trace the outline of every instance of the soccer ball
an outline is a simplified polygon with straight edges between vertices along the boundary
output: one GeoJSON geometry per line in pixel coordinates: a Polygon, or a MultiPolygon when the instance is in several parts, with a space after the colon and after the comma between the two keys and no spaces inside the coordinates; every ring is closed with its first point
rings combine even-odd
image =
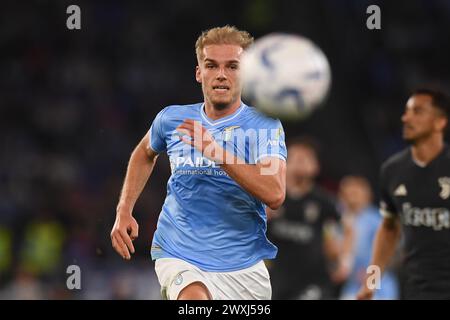
{"type": "Polygon", "coordinates": [[[320,48],[307,38],[296,35],[276,33],[267,35],[259,39],[244,52],[241,63],[241,73],[243,89],[243,97],[247,102],[268,115],[287,120],[304,119],[323,102],[328,92],[331,81],[331,72],[327,58],[320,48]]]}

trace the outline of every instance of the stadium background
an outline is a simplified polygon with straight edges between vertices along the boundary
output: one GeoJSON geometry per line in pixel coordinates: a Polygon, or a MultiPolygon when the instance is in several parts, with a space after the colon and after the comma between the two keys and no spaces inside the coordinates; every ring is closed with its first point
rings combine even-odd
{"type": "Polygon", "coordinates": [[[230,24],[249,31],[256,37],[275,31],[295,32],[309,37],[321,47],[328,57],[332,68],[333,82],[329,98],[324,107],[303,123],[284,123],[287,137],[305,134],[315,136],[322,144],[322,172],[319,182],[331,192],[335,191],[339,179],[346,174],[361,174],[368,177],[376,191],[379,165],[386,157],[402,148],[400,117],[408,94],[414,87],[427,83],[449,88],[450,24],[450,0],[382,1],[346,0],[286,1],[267,0],[234,1],[167,0],[131,2],[120,1],[52,1],[1,2],[0,18],[0,298],[96,299],[101,298],[159,299],[159,289],[149,256],[149,246],[165,193],[166,181],[170,173],[167,158],[160,159],[151,179],[135,209],[135,215],[140,225],[140,237],[136,241],[137,251],[131,262],[124,262],[111,248],[109,235],[114,219],[116,205],[129,155],[141,137],[145,134],[157,112],[166,105],[196,102],[201,99],[201,90],[194,78],[195,59],[194,43],[200,32],[211,27],[230,24]],[[82,291],[66,290],[66,267],[72,264],[80,265],[82,273],[82,291]],[[81,7],[82,30],[72,32],[66,28],[66,7],[74,3],[81,7]],[[366,7],[377,3],[381,8],[381,30],[366,29],[366,7]]]}

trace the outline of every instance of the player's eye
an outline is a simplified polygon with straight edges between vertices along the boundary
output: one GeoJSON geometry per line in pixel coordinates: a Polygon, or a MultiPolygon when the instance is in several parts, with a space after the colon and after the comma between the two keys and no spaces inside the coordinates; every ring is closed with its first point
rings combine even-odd
{"type": "Polygon", "coordinates": [[[208,69],[212,69],[216,66],[213,64],[206,64],[206,68],[208,69]]]}

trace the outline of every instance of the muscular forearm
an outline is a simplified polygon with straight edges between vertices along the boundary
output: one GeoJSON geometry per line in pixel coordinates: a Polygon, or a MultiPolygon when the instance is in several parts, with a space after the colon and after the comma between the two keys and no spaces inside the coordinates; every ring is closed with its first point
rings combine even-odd
{"type": "Polygon", "coordinates": [[[121,193],[117,209],[118,212],[127,213],[131,214],[134,206],[152,172],[157,156],[150,156],[140,143],[133,152],[130,158],[125,179],[121,193]]]}
{"type": "Polygon", "coordinates": [[[246,164],[242,159],[238,159],[232,152],[229,152],[217,143],[207,129],[203,127],[200,123],[187,118],[176,130],[181,133],[180,138],[183,142],[194,147],[209,159],[220,165],[225,172],[233,179],[245,190],[266,204],[272,209],[276,209],[283,203],[285,196],[285,180],[286,171],[285,162],[277,158],[265,157],[259,164],[253,165],[246,164]]]}
{"type": "Polygon", "coordinates": [[[383,273],[386,267],[395,253],[397,245],[399,241],[400,235],[400,225],[397,219],[384,219],[376,235],[374,243],[371,265],[377,265],[380,269],[381,273],[383,273]]]}
{"type": "Polygon", "coordinates": [[[150,176],[157,158],[158,154],[148,147],[148,136],[146,135],[134,150],[130,158],[124,183],[117,208],[116,219],[111,232],[111,237],[112,245],[117,252],[125,259],[129,260],[135,251],[132,241],[138,237],[138,223],[132,216],[133,208],[147,181],[150,176]]]}
{"type": "MultiPolygon", "coordinates": [[[[285,175],[285,169],[283,164],[281,169],[281,178],[276,169],[270,174],[273,168],[269,169],[269,167],[259,163],[255,165],[245,164],[237,164],[234,161],[231,165],[226,163],[221,165],[222,169],[245,190],[266,204],[272,209],[277,209],[283,202],[285,198],[285,179],[283,179],[283,175],[285,175]],[[266,174],[264,174],[264,170],[267,170],[266,174]]],[[[278,165],[281,162],[277,162],[278,165]]]]}

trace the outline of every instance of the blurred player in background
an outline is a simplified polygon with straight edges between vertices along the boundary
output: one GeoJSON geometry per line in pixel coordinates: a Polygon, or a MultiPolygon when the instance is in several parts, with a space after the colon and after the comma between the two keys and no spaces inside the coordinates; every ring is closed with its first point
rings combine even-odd
{"type": "MultiPolygon", "coordinates": [[[[348,256],[343,259],[348,259],[347,264],[350,269],[348,276],[341,290],[340,299],[354,299],[366,277],[366,269],[370,262],[371,254],[371,250],[376,232],[382,219],[377,208],[372,205],[372,191],[369,183],[366,178],[359,176],[346,176],[341,180],[339,188],[339,197],[342,204],[342,210],[343,220],[347,220],[352,229],[351,236],[351,250],[348,256]]],[[[390,271],[386,271],[382,277],[381,288],[375,292],[375,299],[391,300],[398,298],[398,285],[396,277],[394,273],[390,271]]]]}
{"type": "Polygon", "coordinates": [[[328,194],[315,184],[315,180],[320,171],[316,144],[310,139],[305,137],[292,140],[288,144],[287,183],[287,192],[285,202],[281,208],[275,211],[269,210],[269,237],[279,248],[277,259],[272,262],[270,268],[274,299],[302,299],[309,300],[336,298],[335,287],[330,278],[330,261],[336,262],[339,255],[340,248],[336,230],[340,218],[336,208],[336,201],[328,194]]]}
{"type": "Polygon", "coordinates": [[[196,45],[197,60],[196,79],[202,86],[204,102],[190,105],[165,107],[155,118],[149,132],[138,145],[131,156],[124,184],[117,209],[116,219],[111,235],[113,248],[126,260],[134,250],[132,240],[138,236],[138,224],[132,216],[133,208],[153,169],[159,153],[166,152],[169,156],[172,172],[167,187],[167,196],[160,215],[151,250],[156,272],[161,285],[163,298],[170,299],[271,299],[271,287],[269,275],[262,259],[274,259],[278,250],[266,237],[266,221],[265,204],[276,210],[285,199],[285,169],[286,149],[282,127],[279,121],[266,117],[241,101],[241,87],[239,65],[243,51],[254,41],[248,33],[229,26],[207,30],[198,39],[196,45]],[[250,131],[254,133],[247,136],[243,145],[241,137],[250,131]]]}
{"type": "MultiPolygon", "coordinates": [[[[384,219],[378,231],[374,245],[371,264],[379,267],[382,273],[395,252],[402,229],[404,236],[404,267],[405,279],[403,299],[450,299],[450,151],[444,140],[444,132],[447,126],[450,107],[449,98],[443,93],[435,90],[421,89],[415,91],[408,100],[402,117],[403,127],[403,138],[412,145],[389,159],[381,167],[381,212],[384,219]]],[[[358,294],[358,299],[371,299],[375,292],[365,283],[358,294]]]]}

